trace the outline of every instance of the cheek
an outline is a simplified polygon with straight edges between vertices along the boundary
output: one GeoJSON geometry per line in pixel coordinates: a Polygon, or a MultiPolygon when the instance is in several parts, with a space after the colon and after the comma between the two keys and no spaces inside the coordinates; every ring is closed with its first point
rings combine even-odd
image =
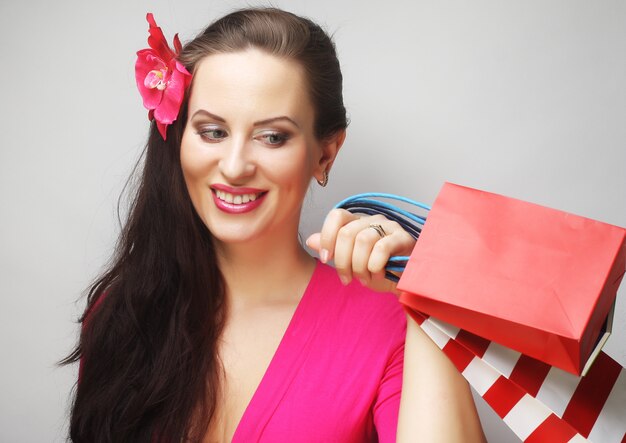
{"type": "Polygon", "coordinates": [[[206,151],[201,150],[192,143],[184,136],[183,137],[180,153],[180,158],[183,175],[191,198],[194,199],[194,195],[199,192],[210,165],[210,159],[206,159],[206,151]]]}
{"type": "Polygon", "coordinates": [[[295,153],[287,153],[285,150],[284,155],[275,155],[271,162],[271,167],[266,168],[266,174],[271,181],[280,185],[283,189],[300,193],[303,188],[307,189],[313,172],[311,158],[306,149],[302,149],[295,153]]]}
{"type": "Polygon", "coordinates": [[[180,157],[181,161],[181,165],[185,174],[192,177],[206,173],[212,162],[211,154],[211,150],[195,136],[195,132],[186,130],[181,141],[180,157]]]}

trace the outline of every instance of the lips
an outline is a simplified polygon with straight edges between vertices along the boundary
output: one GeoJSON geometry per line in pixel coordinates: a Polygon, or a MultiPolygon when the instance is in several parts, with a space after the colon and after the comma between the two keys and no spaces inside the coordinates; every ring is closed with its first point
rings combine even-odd
{"type": "Polygon", "coordinates": [[[235,188],[224,185],[219,184],[211,186],[214,201],[218,209],[230,214],[239,214],[249,212],[257,208],[262,202],[267,192],[260,189],[252,188],[235,188]]]}

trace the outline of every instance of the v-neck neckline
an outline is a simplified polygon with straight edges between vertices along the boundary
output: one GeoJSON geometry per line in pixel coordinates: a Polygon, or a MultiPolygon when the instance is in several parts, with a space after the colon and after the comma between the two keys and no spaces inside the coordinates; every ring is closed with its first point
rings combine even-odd
{"type": "Polygon", "coordinates": [[[272,358],[255,391],[246,407],[233,435],[231,443],[251,441],[252,434],[258,434],[263,429],[257,429],[256,425],[270,418],[298,370],[300,364],[303,360],[303,353],[307,340],[313,333],[315,328],[307,327],[301,328],[301,318],[307,315],[309,300],[314,292],[318,276],[323,266],[316,258],[315,267],[309,281],[272,358]]]}

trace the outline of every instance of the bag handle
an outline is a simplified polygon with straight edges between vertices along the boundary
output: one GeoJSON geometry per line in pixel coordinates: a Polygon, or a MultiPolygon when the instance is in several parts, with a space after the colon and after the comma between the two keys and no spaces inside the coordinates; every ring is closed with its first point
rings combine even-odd
{"type": "MultiPolygon", "coordinates": [[[[424,211],[430,211],[431,207],[423,203],[404,197],[392,194],[384,193],[362,193],[346,198],[335,205],[335,208],[345,209],[352,213],[357,213],[369,215],[375,215],[379,214],[385,216],[387,219],[395,221],[410,235],[417,240],[426,221],[426,216],[417,214],[413,212],[403,209],[395,204],[380,199],[384,199],[398,201],[420,209],[424,211]]],[[[409,256],[393,256],[389,260],[385,268],[385,277],[391,281],[398,282],[400,278],[392,272],[402,273],[404,270],[409,259],[409,256]]]]}

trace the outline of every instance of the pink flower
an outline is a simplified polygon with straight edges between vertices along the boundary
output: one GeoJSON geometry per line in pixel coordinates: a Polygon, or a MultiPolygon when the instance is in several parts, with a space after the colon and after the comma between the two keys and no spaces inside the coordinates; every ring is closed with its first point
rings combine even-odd
{"type": "Polygon", "coordinates": [[[150,48],[141,50],[136,53],[138,57],[135,66],[136,83],[143,100],[143,105],[149,111],[148,116],[149,120],[155,119],[158,129],[164,140],[166,140],[167,126],[175,121],[178,116],[186,89],[191,81],[191,75],[186,69],[176,58],[182,49],[177,33],[173,40],[175,51],[170,48],[160,28],[156,24],[152,13],[147,13],[147,20],[150,26],[148,41],[150,48]]]}

